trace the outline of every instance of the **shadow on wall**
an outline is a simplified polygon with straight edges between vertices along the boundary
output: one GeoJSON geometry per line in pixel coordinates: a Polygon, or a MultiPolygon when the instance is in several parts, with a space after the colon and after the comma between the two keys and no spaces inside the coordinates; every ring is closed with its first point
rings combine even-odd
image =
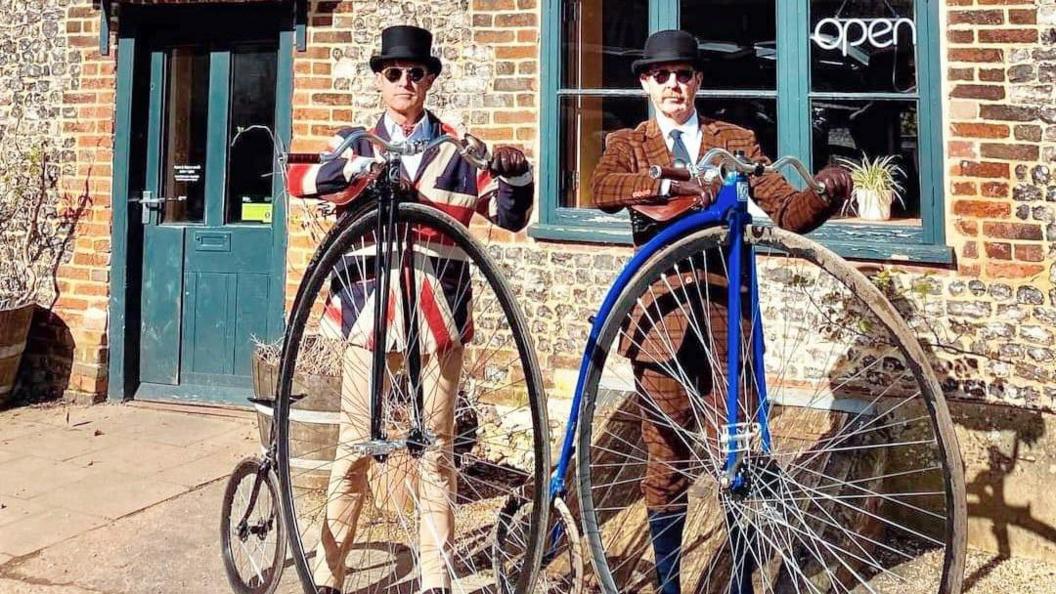
{"type": "Polygon", "coordinates": [[[1002,561],[1014,556],[1056,560],[1056,509],[1052,504],[1053,446],[1051,432],[1047,432],[1046,421],[1042,413],[1003,406],[953,402],[951,408],[967,470],[966,477],[969,523],[969,544],[994,552],[993,558],[967,575],[965,586],[969,588],[993,571],[1002,561]]]}
{"type": "MultiPolygon", "coordinates": [[[[948,398],[947,402],[954,425],[965,469],[968,521],[968,544],[970,549],[990,552],[993,556],[980,566],[969,563],[964,586],[967,591],[990,574],[1004,561],[1014,556],[1056,562],[1056,493],[1053,488],[1056,471],[1056,434],[1048,428],[1056,425],[1056,415],[1009,405],[948,398]]],[[[980,373],[983,360],[997,360],[997,355],[965,351],[952,340],[941,340],[942,334],[926,322],[927,329],[921,342],[944,393],[956,393],[984,397],[983,382],[971,378],[980,373]]],[[[927,297],[922,302],[885,291],[905,319],[928,320],[927,297]]],[[[1001,389],[1001,381],[996,379],[990,389],[1001,389]]]]}
{"type": "Polygon", "coordinates": [[[69,384],[72,372],[75,345],[71,331],[64,320],[54,312],[42,307],[38,306],[34,313],[25,350],[16,381],[12,406],[45,402],[61,399],[69,384]]]}

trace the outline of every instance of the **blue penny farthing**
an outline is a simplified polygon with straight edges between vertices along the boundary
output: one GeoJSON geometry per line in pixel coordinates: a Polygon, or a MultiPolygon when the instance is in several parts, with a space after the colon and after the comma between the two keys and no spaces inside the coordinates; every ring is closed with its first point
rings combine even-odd
{"type": "MultiPolygon", "coordinates": [[[[582,526],[601,591],[611,594],[696,592],[750,594],[793,592],[960,592],[963,571],[965,522],[964,483],[956,441],[941,389],[918,342],[897,311],[867,279],[821,245],[776,228],[751,226],[749,178],[761,171],[722,156],[729,171],[712,207],[675,221],[639,250],[613,283],[593,322],[581,364],[571,415],[550,487],[554,500],[569,496],[568,478],[574,470],[582,526]],[[676,354],[671,340],[671,360],[659,367],[685,391],[688,418],[677,422],[641,395],[626,359],[615,351],[634,312],[658,308],[654,288],[660,284],[687,320],[686,329],[703,347],[691,358],[676,354]],[[681,485],[684,510],[674,523],[646,510],[639,487],[649,471],[681,485]],[[643,442],[645,415],[652,424],[667,422],[665,438],[686,452],[686,460],[653,460],[643,442]],[[711,272],[736,280],[725,287],[725,338],[711,325],[713,301],[704,279],[711,272]],[[721,270],[708,270],[708,251],[721,251],[721,270]],[[725,340],[726,361],[716,351],[717,340],[725,340]]],[[[648,322],[661,331],[667,330],[664,313],[648,322]]],[[[552,543],[567,537],[560,527],[551,532],[552,543]]]]}

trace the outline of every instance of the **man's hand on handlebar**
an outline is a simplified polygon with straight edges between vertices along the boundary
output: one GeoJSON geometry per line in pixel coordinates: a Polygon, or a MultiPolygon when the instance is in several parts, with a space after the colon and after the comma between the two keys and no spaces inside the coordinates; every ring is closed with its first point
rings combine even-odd
{"type": "Polygon", "coordinates": [[[815,180],[824,185],[828,203],[832,206],[842,206],[850,196],[854,187],[853,181],[849,172],[844,168],[837,166],[831,166],[823,169],[815,175],[815,180]]]}
{"type": "Polygon", "coordinates": [[[698,181],[692,180],[690,181],[670,181],[669,194],[671,198],[686,197],[694,197],[698,206],[704,208],[710,205],[714,199],[710,189],[702,185],[698,181]]]}
{"type": "Polygon", "coordinates": [[[513,147],[505,146],[495,148],[491,164],[491,170],[495,175],[508,178],[515,177],[523,175],[529,171],[529,164],[523,152],[513,147]]]}

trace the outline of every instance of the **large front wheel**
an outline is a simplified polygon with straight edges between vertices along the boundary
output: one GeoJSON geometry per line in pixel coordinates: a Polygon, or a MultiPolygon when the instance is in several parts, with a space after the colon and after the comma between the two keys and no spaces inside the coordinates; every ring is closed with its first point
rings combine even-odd
{"type": "Polygon", "coordinates": [[[460,223],[431,207],[399,203],[387,256],[390,271],[387,294],[376,265],[377,208],[368,208],[330,234],[308,269],[291,314],[279,376],[277,416],[278,466],[291,551],[306,592],[407,593],[528,593],[540,563],[547,508],[548,428],[541,378],[525,322],[502,275],[488,251],[460,223]],[[503,509],[511,506],[531,508],[515,546],[498,546],[492,541],[503,509]],[[384,343],[376,343],[375,320],[387,325],[384,343]],[[383,349],[380,366],[374,354],[383,349]]]}
{"type": "Polygon", "coordinates": [[[741,364],[733,369],[742,426],[730,427],[727,413],[729,326],[724,257],[729,232],[716,227],[692,233],[653,256],[627,286],[605,322],[587,370],[577,464],[584,528],[601,588],[608,594],[894,593],[959,594],[965,554],[965,497],[961,462],[948,409],[924,351],[901,316],[869,280],[830,251],[804,238],[774,228],[749,228],[746,241],[755,250],[759,289],[758,308],[743,299],[741,364]],[[760,318],[765,354],[761,363],[752,352],[760,318]]]}

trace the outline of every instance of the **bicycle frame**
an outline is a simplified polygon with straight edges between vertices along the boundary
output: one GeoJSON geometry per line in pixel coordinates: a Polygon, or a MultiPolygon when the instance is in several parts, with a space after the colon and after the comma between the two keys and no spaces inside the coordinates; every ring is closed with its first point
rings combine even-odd
{"type": "Polygon", "coordinates": [[[564,496],[566,492],[565,477],[574,454],[576,434],[588,366],[595,355],[599,335],[619,296],[649,259],[668,245],[697,230],[724,224],[729,228],[729,248],[726,254],[728,277],[728,350],[727,433],[724,440],[730,445],[725,464],[726,488],[738,488],[744,480],[737,472],[741,453],[736,446],[742,438],[740,414],[738,404],[740,398],[741,330],[741,289],[747,279],[748,292],[747,303],[753,308],[751,346],[754,379],[759,400],[757,419],[763,450],[769,452],[771,445],[767,414],[767,394],[763,361],[764,345],[758,299],[758,289],[753,248],[744,246],[745,229],[753,222],[747,208],[750,191],[748,177],[742,173],[730,173],[725,179],[714,203],[708,208],[676,221],[643,246],[625,266],[611,286],[600,308],[594,318],[582,359],[560,456],[551,480],[550,491],[552,498],[564,496]]]}
{"type": "MultiPolygon", "coordinates": [[[[375,247],[374,278],[378,287],[375,291],[372,364],[370,390],[371,441],[378,442],[387,439],[382,426],[384,376],[387,370],[387,324],[382,321],[389,319],[389,293],[391,285],[393,244],[397,255],[409,254],[410,261],[399,263],[400,276],[397,280],[400,284],[404,331],[408,352],[406,366],[410,391],[413,396],[412,415],[412,428],[407,440],[408,449],[414,455],[419,455],[427,444],[424,426],[424,396],[421,389],[421,355],[418,345],[417,286],[413,258],[413,233],[408,233],[406,239],[406,253],[403,248],[404,241],[396,231],[396,211],[401,198],[397,189],[401,173],[401,158],[396,153],[387,161],[385,173],[374,182],[378,190],[378,214],[375,227],[375,247]]],[[[387,454],[381,453],[375,457],[382,458],[387,454]]]]}

